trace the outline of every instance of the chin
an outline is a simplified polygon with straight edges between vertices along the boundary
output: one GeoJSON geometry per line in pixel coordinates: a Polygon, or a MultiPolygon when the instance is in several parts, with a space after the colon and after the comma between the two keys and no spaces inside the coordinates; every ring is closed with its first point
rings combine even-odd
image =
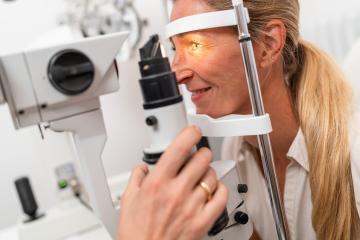
{"type": "Polygon", "coordinates": [[[222,111],[214,111],[214,110],[212,111],[206,110],[199,108],[197,108],[196,111],[197,114],[203,114],[207,115],[212,118],[218,118],[223,117],[230,114],[232,113],[225,113],[222,111]]]}

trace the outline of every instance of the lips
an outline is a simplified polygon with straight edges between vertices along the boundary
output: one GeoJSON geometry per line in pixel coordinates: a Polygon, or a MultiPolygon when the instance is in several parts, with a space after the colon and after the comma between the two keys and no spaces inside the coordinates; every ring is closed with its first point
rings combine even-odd
{"type": "Polygon", "coordinates": [[[192,96],[196,96],[204,93],[210,90],[212,88],[210,87],[206,87],[208,88],[204,88],[191,91],[192,95],[192,96]]]}
{"type": "Polygon", "coordinates": [[[201,99],[205,96],[206,96],[208,92],[213,88],[211,87],[205,87],[207,88],[203,88],[194,90],[190,90],[191,94],[192,92],[191,98],[194,103],[198,102],[201,99]]]}

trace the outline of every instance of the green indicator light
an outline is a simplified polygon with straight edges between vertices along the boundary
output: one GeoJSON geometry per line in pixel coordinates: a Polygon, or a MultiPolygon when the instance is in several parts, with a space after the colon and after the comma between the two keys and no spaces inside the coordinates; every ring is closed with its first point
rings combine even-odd
{"type": "Polygon", "coordinates": [[[58,184],[60,189],[63,189],[67,187],[67,181],[63,179],[59,181],[58,184]]]}

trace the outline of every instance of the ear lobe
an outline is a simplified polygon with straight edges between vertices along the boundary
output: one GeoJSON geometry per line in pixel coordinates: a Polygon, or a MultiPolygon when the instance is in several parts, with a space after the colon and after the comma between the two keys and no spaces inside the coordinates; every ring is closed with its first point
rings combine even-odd
{"type": "Polygon", "coordinates": [[[279,20],[270,20],[266,25],[264,29],[263,37],[261,39],[263,47],[261,57],[260,66],[265,68],[273,64],[280,59],[282,55],[282,51],[284,47],[286,38],[286,30],[284,24],[279,20]]]}

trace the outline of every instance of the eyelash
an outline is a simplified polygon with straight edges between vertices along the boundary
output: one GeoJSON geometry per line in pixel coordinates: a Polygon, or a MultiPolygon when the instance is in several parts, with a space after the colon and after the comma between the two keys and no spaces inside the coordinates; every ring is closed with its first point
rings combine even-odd
{"type": "Polygon", "coordinates": [[[197,49],[202,47],[203,45],[202,44],[198,42],[193,40],[192,42],[191,40],[191,47],[193,51],[197,50],[197,49]]]}
{"type": "MultiPolygon", "coordinates": [[[[193,51],[197,50],[197,49],[202,47],[203,45],[200,43],[196,41],[193,40],[189,43],[191,44],[191,48],[193,51]]],[[[171,49],[172,51],[176,51],[176,47],[172,44],[171,45],[171,49]]]]}

